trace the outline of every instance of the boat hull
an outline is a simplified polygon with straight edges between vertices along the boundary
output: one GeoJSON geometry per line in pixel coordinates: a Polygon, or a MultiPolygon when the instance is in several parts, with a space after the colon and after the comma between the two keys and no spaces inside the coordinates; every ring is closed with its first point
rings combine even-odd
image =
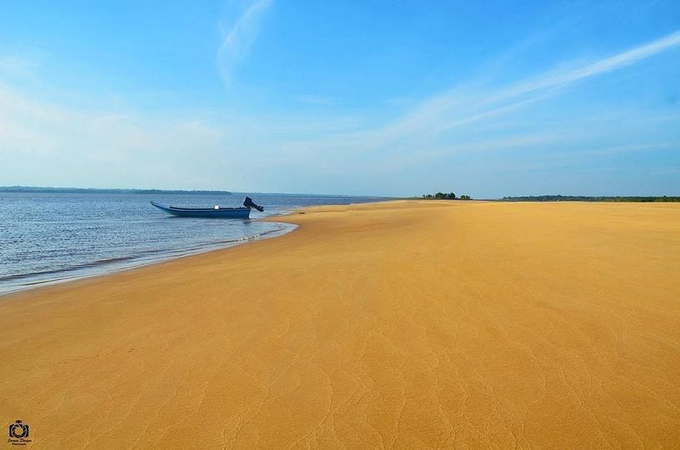
{"type": "Polygon", "coordinates": [[[151,204],[155,207],[165,212],[174,216],[181,217],[206,218],[231,219],[249,219],[250,208],[243,207],[235,208],[221,208],[217,209],[205,208],[180,208],[156,203],[152,201],[151,204]]]}

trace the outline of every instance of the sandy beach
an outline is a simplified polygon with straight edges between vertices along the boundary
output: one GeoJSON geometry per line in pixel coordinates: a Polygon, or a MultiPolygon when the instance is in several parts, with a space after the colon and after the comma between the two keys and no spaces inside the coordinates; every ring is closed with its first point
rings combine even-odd
{"type": "Polygon", "coordinates": [[[19,418],[29,425],[35,448],[513,448],[609,448],[680,447],[680,204],[606,203],[515,203],[400,201],[374,204],[310,208],[284,220],[300,227],[285,236],[115,274],[0,297],[0,424],[5,427],[19,418]]]}

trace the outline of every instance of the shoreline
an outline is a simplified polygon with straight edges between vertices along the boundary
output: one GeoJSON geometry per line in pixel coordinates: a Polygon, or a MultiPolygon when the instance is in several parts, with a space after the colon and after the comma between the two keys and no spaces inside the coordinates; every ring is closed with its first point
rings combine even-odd
{"type": "Polygon", "coordinates": [[[0,215],[5,226],[3,235],[5,263],[0,268],[0,296],[29,289],[127,270],[174,258],[232,246],[241,243],[241,239],[250,238],[286,226],[269,223],[262,220],[268,217],[280,217],[297,208],[317,204],[342,204],[349,202],[381,201],[385,198],[310,196],[269,194],[260,194],[268,207],[265,213],[251,213],[251,220],[241,223],[189,219],[174,221],[148,204],[152,199],[178,204],[213,204],[223,202],[234,203],[220,196],[197,194],[178,195],[109,193],[92,195],[99,197],[95,200],[84,194],[5,193],[2,200],[8,202],[0,215]]]}
{"type": "MultiPolygon", "coordinates": [[[[224,250],[257,241],[282,236],[295,230],[296,225],[269,219],[271,218],[286,217],[289,213],[278,215],[268,216],[254,220],[273,223],[281,226],[281,228],[238,239],[221,241],[221,242],[207,245],[197,248],[168,252],[157,259],[143,260],[133,260],[137,257],[133,255],[123,259],[129,259],[132,263],[117,265],[118,261],[106,262],[97,262],[77,267],[45,273],[46,274],[66,274],[79,271],[84,272],[78,275],[46,280],[37,280],[31,283],[7,290],[0,289],[0,303],[7,296],[22,292],[99,277],[104,277],[118,273],[163,263],[169,261],[203,254],[215,251],[224,250]]],[[[32,277],[42,275],[43,273],[15,276],[15,279],[32,277]]]]}
{"type": "Polygon", "coordinates": [[[296,447],[491,447],[590,448],[608,446],[676,447],[680,442],[680,376],[679,281],[674,275],[680,267],[680,206],[647,204],[438,202],[404,200],[366,204],[306,207],[284,219],[298,226],[294,233],[117,273],[6,295],[0,303],[0,418],[9,424],[19,419],[30,425],[33,444],[74,448],[296,447]]]}

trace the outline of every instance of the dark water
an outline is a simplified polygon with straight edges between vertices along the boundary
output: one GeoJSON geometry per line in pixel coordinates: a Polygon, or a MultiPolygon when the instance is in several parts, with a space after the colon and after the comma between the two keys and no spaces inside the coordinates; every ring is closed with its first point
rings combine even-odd
{"type": "Polygon", "coordinates": [[[8,193],[0,193],[0,294],[26,288],[124,269],[276,235],[292,229],[291,225],[261,222],[257,218],[284,213],[297,207],[314,205],[359,203],[382,200],[378,198],[257,194],[209,195],[185,194],[142,194],[8,193]],[[245,195],[251,196],[255,202],[265,207],[265,213],[251,211],[251,220],[177,218],[169,216],[149,204],[151,200],[176,206],[239,206],[245,195]]]}

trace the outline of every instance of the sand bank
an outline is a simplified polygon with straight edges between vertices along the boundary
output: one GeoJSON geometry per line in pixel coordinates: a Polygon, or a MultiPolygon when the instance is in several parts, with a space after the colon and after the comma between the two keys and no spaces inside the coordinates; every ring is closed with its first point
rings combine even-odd
{"type": "Polygon", "coordinates": [[[286,219],[301,226],[283,237],[112,275],[20,293],[0,299],[0,426],[20,418],[30,425],[32,444],[38,447],[99,448],[153,447],[216,448],[305,448],[530,447],[680,447],[680,204],[393,202],[346,207],[320,207],[286,219]]]}

